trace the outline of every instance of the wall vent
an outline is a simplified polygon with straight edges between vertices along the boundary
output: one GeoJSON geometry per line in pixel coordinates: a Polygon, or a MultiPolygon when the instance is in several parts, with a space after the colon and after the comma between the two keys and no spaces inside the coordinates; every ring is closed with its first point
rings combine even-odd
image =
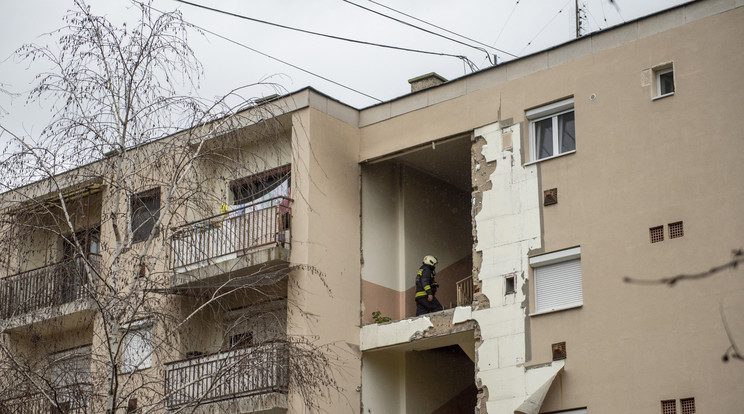
{"type": "Polygon", "coordinates": [[[682,220],[678,222],[668,224],[669,232],[669,238],[672,239],[676,238],[683,237],[684,233],[683,224],[682,220]]]}
{"type": "Polygon", "coordinates": [[[544,206],[553,205],[553,204],[557,204],[558,200],[557,199],[557,188],[551,188],[553,189],[545,190],[544,193],[544,206]]]}
{"type": "Polygon", "coordinates": [[[552,349],[553,361],[559,360],[566,359],[567,355],[566,348],[566,344],[565,342],[562,342],[558,343],[552,344],[552,349]]]}
{"type": "Polygon", "coordinates": [[[660,242],[664,240],[664,226],[657,226],[655,227],[649,228],[650,237],[650,241],[651,243],[655,243],[660,242]]]}
{"type": "Polygon", "coordinates": [[[665,400],[661,401],[661,413],[664,414],[676,414],[676,400],[665,400]]]}
{"type": "Polygon", "coordinates": [[[693,398],[685,398],[680,400],[681,406],[681,413],[684,414],[693,414],[696,412],[695,407],[695,399],[693,398]]]}

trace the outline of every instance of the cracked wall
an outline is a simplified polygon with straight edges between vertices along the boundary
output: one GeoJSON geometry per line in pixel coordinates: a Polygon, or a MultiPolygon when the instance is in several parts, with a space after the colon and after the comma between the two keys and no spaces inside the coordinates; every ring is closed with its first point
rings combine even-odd
{"type": "Polygon", "coordinates": [[[510,413],[556,371],[554,366],[535,367],[528,372],[529,354],[529,289],[528,252],[541,248],[541,239],[538,166],[534,165],[523,166],[522,149],[522,125],[507,121],[476,128],[473,149],[473,169],[474,265],[474,278],[477,288],[472,316],[479,326],[476,342],[476,382],[480,390],[477,413],[510,413]],[[506,276],[513,276],[517,285],[514,293],[505,293],[505,280],[506,276]]]}

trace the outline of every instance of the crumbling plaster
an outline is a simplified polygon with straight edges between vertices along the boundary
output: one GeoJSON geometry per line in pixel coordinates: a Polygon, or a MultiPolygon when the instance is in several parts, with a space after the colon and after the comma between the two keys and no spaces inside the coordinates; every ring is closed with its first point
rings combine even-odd
{"type": "Polygon", "coordinates": [[[509,121],[484,126],[475,130],[473,176],[473,208],[475,244],[474,251],[474,272],[478,290],[472,316],[480,328],[476,346],[476,382],[481,390],[478,408],[481,413],[512,413],[527,397],[541,386],[563,366],[563,361],[527,368],[525,364],[529,355],[528,313],[529,275],[528,252],[542,248],[538,165],[524,165],[522,143],[522,124],[509,121]],[[514,276],[517,284],[515,293],[505,294],[505,276],[514,276]]]}

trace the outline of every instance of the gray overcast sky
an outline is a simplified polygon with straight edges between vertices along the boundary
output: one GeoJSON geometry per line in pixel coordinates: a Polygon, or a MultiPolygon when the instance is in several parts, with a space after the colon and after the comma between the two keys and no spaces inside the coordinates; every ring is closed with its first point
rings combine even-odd
{"type": "MultiPolygon", "coordinates": [[[[187,21],[384,101],[408,93],[408,79],[430,72],[436,72],[450,80],[470,72],[461,61],[452,57],[432,56],[347,43],[289,31],[220,14],[170,0],[154,0],[153,7],[162,10],[180,9],[187,21]]],[[[574,38],[574,0],[408,0],[402,1],[376,0],[376,2],[518,56],[524,56],[574,38]]],[[[195,3],[289,26],[372,42],[467,56],[481,69],[489,65],[484,53],[469,47],[428,34],[366,11],[340,0],[189,0],[195,3]]],[[[289,92],[311,86],[343,102],[358,108],[376,104],[374,100],[282,64],[209,34],[203,36],[192,34],[190,39],[197,56],[205,67],[199,95],[206,97],[222,95],[235,87],[268,78],[289,92]]],[[[3,88],[22,94],[29,89],[33,76],[43,68],[7,58],[24,43],[48,44],[54,38],[39,36],[62,26],[62,15],[73,5],[71,0],[0,0],[0,82],[3,88]]],[[[603,0],[578,0],[586,11],[585,32],[608,28],[688,1],[682,0],[603,0]]],[[[25,96],[12,98],[0,92],[0,124],[18,134],[36,136],[49,120],[49,109],[25,105],[25,96]]],[[[89,0],[93,13],[107,15],[112,21],[121,22],[132,16],[127,0],[89,0]]],[[[471,44],[475,42],[454,36],[384,8],[368,0],[350,0],[355,3],[471,44]]],[[[266,96],[275,92],[267,88],[256,88],[252,96],[266,96]]],[[[489,48],[503,62],[514,58],[489,48]]]]}

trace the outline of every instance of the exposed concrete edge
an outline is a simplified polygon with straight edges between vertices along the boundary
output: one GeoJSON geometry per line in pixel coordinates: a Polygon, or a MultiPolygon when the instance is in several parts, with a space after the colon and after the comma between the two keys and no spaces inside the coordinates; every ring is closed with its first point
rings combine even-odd
{"type": "Polygon", "coordinates": [[[411,338],[418,333],[421,333],[433,327],[434,325],[429,317],[425,316],[421,317],[402,320],[397,322],[382,324],[374,324],[363,326],[360,332],[360,347],[362,351],[410,342],[411,338]]]}

